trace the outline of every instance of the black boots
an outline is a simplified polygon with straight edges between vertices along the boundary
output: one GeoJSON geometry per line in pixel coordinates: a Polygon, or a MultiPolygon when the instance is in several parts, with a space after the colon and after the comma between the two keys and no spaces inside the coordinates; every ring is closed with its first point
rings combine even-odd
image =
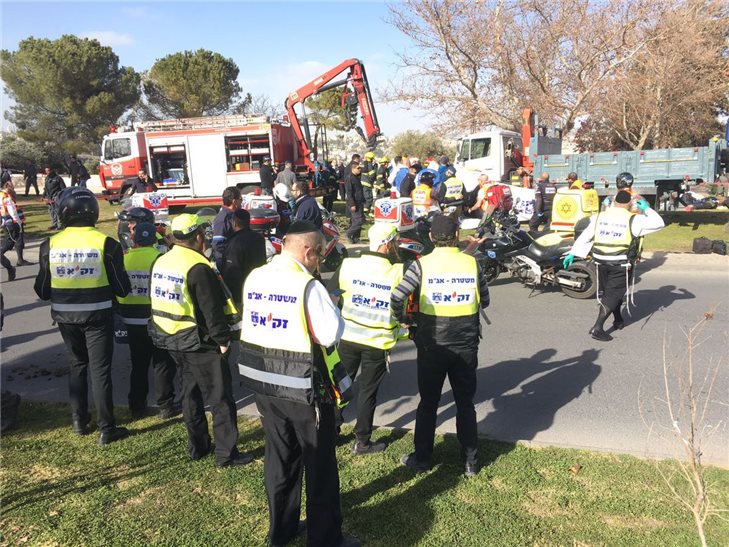
{"type": "Polygon", "coordinates": [[[594,339],[605,342],[613,340],[611,336],[604,331],[604,324],[610,314],[605,310],[604,306],[600,305],[599,309],[599,313],[594,326],[590,329],[589,333],[592,337],[594,339]]]}
{"type": "Polygon", "coordinates": [[[620,306],[613,313],[613,330],[622,330],[625,324],[621,313],[620,306]]]}

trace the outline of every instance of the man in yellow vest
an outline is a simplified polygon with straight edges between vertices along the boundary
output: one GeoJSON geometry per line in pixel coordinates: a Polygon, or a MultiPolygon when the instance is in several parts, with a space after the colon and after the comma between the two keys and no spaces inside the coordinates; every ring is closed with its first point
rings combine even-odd
{"type": "Polygon", "coordinates": [[[604,323],[612,313],[614,319],[613,330],[619,330],[625,326],[621,311],[622,301],[627,291],[628,279],[633,260],[638,249],[638,238],[645,235],[658,231],[664,227],[664,222],[658,213],[651,209],[645,200],[639,200],[637,204],[640,214],[634,214],[630,212],[632,196],[629,192],[620,190],[616,195],[611,206],[604,211],[591,217],[590,223],[575,242],[570,252],[563,260],[563,266],[567,269],[573,262],[575,257],[587,257],[590,252],[597,265],[599,314],[589,333],[593,338],[600,341],[610,341],[613,337],[604,330],[604,323]]]}
{"type": "Polygon", "coordinates": [[[90,376],[97,413],[97,422],[100,433],[98,444],[107,444],[128,436],[129,432],[126,428],[116,427],[113,412],[113,396],[111,368],[114,344],[112,307],[114,296],[123,297],[130,292],[130,281],[124,268],[121,244],[94,228],[99,215],[98,201],[91,191],[82,187],[74,187],[62,191],[57,200],[58,216],[64,230],[41,243],[40,266],[34,288],[40,299],[51,301],[51,316],[58,326],[70,357],[69,388],[73,431],[80,435],[86,435],[91,418],[88,409],[88,391],[87,376],[90,376]]]}
{"type": "MultiPolygon", "coordinates": [[[[465,187],[462,181],[456,177],[456,170],[454,166],[449,165],[444,169],[445,180],[439,186],[437,190],[438,197],[438,201],[445,206],[454,202],[462,202],[465,194],[465,187]]],[[[449,206],[445,208],[444,213],[455,219],[459,217],[463,208],[462,204],[459,206],[449,206]]]]}
{"type": "Polygon", "coordinates": [[[231,376],[228,360],[230,342],[235,336],[230,326],[236,321],[236,309],[222,281],[203,253],[210,247],[205,235],[210,226],[194,214],[181,214],[174,219],[171,226],[175,244],[170,251],[159,257],[153,265],[150,289],[151,307],[150,335],[155,346],[167,350],[179,368],[182,380],[182,397],[183,417],[188,433],[188,450],[192,460],[199,460],[211,452],[212,448],[204,407],[206,402],[212,411],[216,466],[221,467],[245,465],[254,459],[249,455],[240,453],[237,448],[238,435],[236,406],[232,391],[231,376]]]}
{"type": "Polygon", "coordinates": [[[351,380],[339,361],[335,346],[340,340],[344,327],[344,321],[325,288],[312,274],[318,270],[325,244],[324,236],[311,221],[299,221],[291,224],[284,239],[283,251],[268,264],[253,270],[246,279],[243,290],[243,310],[239,367],[244,385],[254,391],[266,439],[264,462],[264,476],[269,508],[269,545],[286,545],[303,531],[299,525],[302,475],[306,475],[306,524],[307,546],[359,546],[359,541],[341,536],[342,516],[336,455],[335,404],[349,400],[351,393],[351,380]]]}
{"type": "Polygon", "coordinates": [[[431,467],[438,406],[445,377],[448,376],[457,408],[456,427],[466,477],[475,476],[479,470],[477,456],[478,442],[476,416],[473,400],[476,389],[476,373],[478,362],[478,347],[481,336],[479,318],[480,310],[487,307],[490,302],[486,276],[472,256],[458,249],[459,235],[458,223],[450,217],[438,214],[431,223],[431,238],[435,246],[434,251],[411,264],[400,283],[392,293],[391,306],[393,315],[404,327],[413,322],[406,314],[406,304],[411,293],[419,294],[416,335],[418,383],[420,399],[416,415],[415,436],[415,452],[404,456],[401,460],[402,464],[419,472],[426,471],[431,467]]]}
{"type": "Polygon", "coordinates": [[[179,411],[174,404],[174,388],[175,364],[166,350],[154,346],[147,329],[151,313],[151,302],[149,290],[152,265],[161,254],[155,247],[156,239],[155,224],[143,222],[134,225],[131,233],[133,246],[124,257],[124,264],[131,282],[131,292],[125,297],[117,299],[118,303],[117,312],[126,326],[131,360],[130,389],[128,397],[130,411],[133,419],[143,418],[147,410],[148,380],[148,369],[151,361],[154,367],[156,399],[160,418],[168,419],[177,415],[179,411]]]}
{"type": "MultiPolygon", "coordinates": [[[[345,321],[345,328],[338,349],[343,365],[353,381],[359,372],[359,389],[356,424],[354,430],[356,441],[352,449],[354,455],[382,452],[386,447],[385,442],[371,442],[377,392],[386,371],[390,351],[398,340],[399,324],[391,315],[390,306],[391,291],[402,281],[403,267],[399,261],[397,225],[376,222],[368,231],[370,252],[363,251],[360,258],[346,258],[328,284],[334,295],[341,290],[341,313],[345,321]]],[[[337,422],[343,422],[340,412],[337,422]]]]}

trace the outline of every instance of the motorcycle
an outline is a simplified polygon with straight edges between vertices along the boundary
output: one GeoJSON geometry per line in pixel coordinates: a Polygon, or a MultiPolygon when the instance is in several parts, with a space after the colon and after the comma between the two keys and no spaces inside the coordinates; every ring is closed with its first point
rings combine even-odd
{"type": "MultiPolygon", "coordinates": [[[[275,207],[262,207],[258,206],[248,209],[251,217],[251,228],[264,236],[266,243],[267,261],[271,260],[275,255],[280,253],[283,245],[283,239],[274,234],[274,230],[278,228],[283,216],[287,215],[286,211],[278,212],[275,207]]],[[[327,211],[320,204],[320,209],[322,213],[322,232],[325,237],[326,244],[323,252],[324,258],[322,265],[330,271],[335,271],[348,255],[347,250],[340,241],[340,232],[335,220],[335,214],[327,211]]]]}
{"type": "Polygon", "coordinates": [[[348,252],[346,248],[340,241],[341,237],[339,228],[336,222],[335,213],[327,211],[322,204],[318,204],[322,215],[322,231],[325,237],[326,243],[324,251],[324,257],[323,266],[330,271],[336,271],[339,267],[344,259],[348,257],[348,252]]]}
{"type": "MultiPolygon", "coordinates": [[[[569,252],[574,242],[574,238],[565,238],[556,233],[549,233],[534,239],[526,232],[520,229],[518,221],[513,215],[501,215],[497,213],[483,225],[479,232],[479,237],[488,236],[475,255],[481,266],[487,273],[487,280],[492,281],[505,271],[516,277],[525,285],[545,285],[558,286],[568,296],[578,299],[587,299],[593,297],[597,289],[597,273],[593,261],[577,259],[569,268],[562,268],[562,260],[569,252]]],[[[576,238],[590,221],[588,217],[577,223],[575,233],[576,238]]]]}

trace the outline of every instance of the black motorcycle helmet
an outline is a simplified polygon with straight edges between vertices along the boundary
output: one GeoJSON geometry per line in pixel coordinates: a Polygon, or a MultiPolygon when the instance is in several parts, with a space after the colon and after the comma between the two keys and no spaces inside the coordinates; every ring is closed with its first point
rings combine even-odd
{"type": "Polygon", "coordinates": [[[94,227],[99,217],[99,207],[98,202],[93,192],[86,188],[77,186],[63,190],[60,195],[58,201],[58,215],[61,222],[64,227],[74,226],[75,227],[94,227]]]}
{"type": "Polygon", "coordinates": [[[143,207],[134,207],[128,210],[125,210],[119,213],[118,218],[122,221],[139,223],[146,222],[155,224],[155,217],[152,211],[143,207]]]}
{"type": "Polygon", "coordinates": [[[426,184],[430,186],[432,186],[434,182],[435,176],[432,172],[428,171],[424,171],[420,176],[419,182],[422,184],[426,184]]]}
{"type": "Polygon", "coordinates": [[[622,172],[616,176],[616,185],[618,189],[624,189],[632,187],[634,180],[633,175],[628,172],[622,172]]]}
{"type": "Polygon", "coordinates": [[[155,217],[152,211],[143,207],[134,207],[130,209],[122,211],[118,214],[118,239],[124,251],[133,247],[133,242],[131,234],[131,225],[142,223],[155,223],[155,217]]]}

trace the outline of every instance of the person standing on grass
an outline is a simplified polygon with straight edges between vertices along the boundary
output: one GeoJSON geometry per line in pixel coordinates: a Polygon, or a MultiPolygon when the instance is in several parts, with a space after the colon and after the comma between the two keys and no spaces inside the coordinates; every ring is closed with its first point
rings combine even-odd
{"type": "Polygon", "coordinates": [[[264,475],[269,511],[268,545],[286,545],[305,531],[300,522],[302,479],[306,478],[306,533],[308,546],[359,547],[360,541],[342,536],[342,515],[339,478],[336,455],[335,404],[350,400],[351,382],[339,361],[336,349],[344,328],[344,323],[326,288],[311,275],[319,268],[325,243],[323,234],[310,221],[293,222],[285,236],[282,252],[268,264],[252,271],[246,280],[243,292],[243,311],[239,366],[244,385],[256,393],[256,402],[265,435],[264,475]]]}
{"type": "Polygon", "coordinates": [[[351,163],[350,172],[345,181],[346,208],[351,220],[351,224],[346,233],[349,243],[354,244],[358,243],[360,238],[361,230],[365,222],[364,210],[365,200],[363,188],[360,179],[361,171],[361,167],[359,163],[351,163]]]}
{"type": "Polygon", "coordinates": [[[33,161],[29,159],[26,163],[26,166],[24,171],[25,189],[25,197],[29,197],[29,192],[31,187],[35,187],[36,196],[39,196],[40,194],[37,181],[37,171],[33,161]]]}
{"type": "Polygon", "coordinates": [[[235,336],[231,328],[239,319],[234,303],[226,294],[226,288],[203,253],[209,246],[205,233],[209,225],[196,215],[180,214],[172,221],[171,228],[175,243],[171,250],[159,257],[153,264],[150,289],[151,307],[150,335],[155,346],[167,350],[179,369],[182,381],[183,419],[187,428],[189,457],[194,461],[202,459],[214,450],[217,467],[241,466],[251,462],[254,457],[239,452],[237,447],[238,435],[237,416],[229,366],[230,342],[235,336]],[[209,404],[212,413],[214,448],[211,442],[204,405],[209,404]]]}
{"type": "MultiPolygon", "coordinates": [[[[354,430],[356,441],[352,449],[354,456],[382,452],[386,447],[385,442],[371,442],[378,387],[386,374],[390,350],[396,345],[399,333],[399,324],[392,316],[390,308],[391,291],[402,281],[403,270],[398,249],[398,232],[396,224],[376,223],[368,230],[369,252],[363,251],[359,258],[346,258],[329,283],[328,288],[341,290],[342,316],[345,320],[345,328],[338,349],[343,364],[352,381],[359,373],[359,389],[356,424],[354,430]]],[[[337,411],[337,427],[343,423],[342,411],[337,411]]]]}
{"type": "Polygon", "coordinates": [[[213,260],[219,272],[222,270],[224,257],[228,242],[233,233],[232,222],[232,214],[237,210],[241,208],[242,202],[241,190],[234,186],[229,186],[223,192],[222,197],[223,205],[213,221],[213,237],[212,241],[213,253],[213,260]]]}
{"type": "Polygon", "coordinates": [[[151,301],[149,290],[151,271],[153,263],[161,254],[155,247],[157,236],[154,224],[145,222],[134,224],[132,231],[133,246],[124,256],[124,264],[131,281],[131,292],[125,297],[117,298],[118,304],[117,311],[127,328],[131,362],[130,389],[128,398],[130,411],[133,419],[145,417],[147,410],[147,397],[149,389],[148,370],[151,361],[154,370],[156,399],[160,419],[168,419],[180,414],[174,403],[174,388],[175,364],[166,350],[154,346],[147,329],[151,313],[151,301]]]}
{"type": "Polygon", "coordinates": [[[232,213],[232,220],[233,234],[230,238],[224,255],[222,277],[231,292],[233,300],[239,310],[241,309],[242,293],[242,288],[246,278],[252,270],[265,264],[267,259],[265,237],[250,228],[250,213],[242,208],[232,213]]]}
{"type": "Polygon", "coordinates": [[[57,323],[70,357],[69,388],[74,434],[86,435],[91,418],[89,413],[87,376],[90,376],[100,433],[98,444],[104,445],[128,437],[129,430],[115,425],[113,408],[112,365],[114,334],[112,309],[114,297],[124,297],[130,292],[131,284],[124,266],[122,249],[119,243],[95,228],[99,213],[98,203],[93,193],[86,188],[74,187],[63,191],[58,198],[58,215],[64,227],[61,232],[44,241],[40,248],[40,268],[33,287],[40,300],[51,300],[51,317],[57,323]]]}
{"type": "MultiPolygon", "coordinates": [[[[448,376],[457,408],[456,425],[465,475],[471,477],[478,473],[478,443],[476,413],[473,400],[476,391],[479,341],[481,337],[479,314],[490,302],[485,272],[468,252],[461,252],[458,247],[459,237],[458,223],[449,216],[437,215],[431,224],[431,238],[435,246],[434,251],[411,264],[400,283],[392,292],[391,303],[392,314],[403,327],[409,327],[414,319],[406,314],[406,305],[410,294],[419,294],[415,341],[417,349],[417,376],[420,401],[417,409],[415,431],[415,451],[400,458],[402,465],[420,472],[431,469],[438,406],[440,402],[444,380],[448,376]]],[[[484,240],[473,240],[468,249],[472,249],[484,240]]]]}

